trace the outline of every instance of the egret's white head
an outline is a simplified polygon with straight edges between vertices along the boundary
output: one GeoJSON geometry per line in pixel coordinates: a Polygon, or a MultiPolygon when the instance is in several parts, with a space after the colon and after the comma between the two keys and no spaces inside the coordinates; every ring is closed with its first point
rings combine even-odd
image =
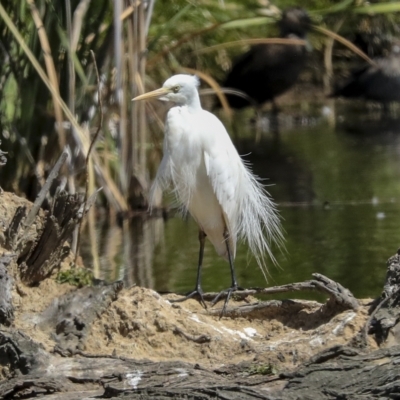
{"type": "Polygon", "coordinates": [[[136,97],[132,100],[141,100],[156,97],[163,101],[169,101],[179,105],[190,105],[199,103],[199,98],[197,89],[200,83],[197,76],[183,74],[179,74],[173,76],[166,80],[162,87],[162,88],[156,90],[136,97]]]}
{"type": "Polygon", "coordinates": [[[193,97],[197,97],[198,95],[197,89],[200,83],[198,77],[196,76],[181,74],[170,77],[163,85],[163,88],[167,89],[168,93],[164,96],[160,97],[160,100],[167,101],[171,101],[177,104],[181,105],[188,104],[192,101],[193,97]]]}

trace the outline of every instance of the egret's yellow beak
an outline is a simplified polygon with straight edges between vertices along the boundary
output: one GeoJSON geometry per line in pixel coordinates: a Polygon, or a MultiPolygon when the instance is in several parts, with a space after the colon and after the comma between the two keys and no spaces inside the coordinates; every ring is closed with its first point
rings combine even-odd
{"type": "Polygon", "coordinates": [[[136,101],[143,100],[151,98],[160,97],[170,93],[170,89],[166,88],[162,88],[155,90],[138,96],[132,99],[132,101],[136,101]]]}

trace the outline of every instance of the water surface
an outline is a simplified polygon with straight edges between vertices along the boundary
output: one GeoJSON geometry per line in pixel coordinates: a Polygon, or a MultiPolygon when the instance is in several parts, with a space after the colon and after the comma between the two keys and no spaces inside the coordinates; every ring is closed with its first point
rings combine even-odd
{"type": "MultiPolygon", "coordinates": [[[[381,291],[386,272],[386,260],[399,248],[400,196],[400,120],[394,117],[373,116],[360,114],[337,116],[335,125],[320,117],[309,123],[285,125],[278,134],[269,130],[256,134],[254,124],[240,122],[235,127],[235,143],[240,153],[253,164],[253,171],[262,178],[267,178],[268,190],[278,204],[285,232],[286,251],[274,250],[280,266],[269,265],[268,284],[254,261],[249,255],[245,245],[239,245],[235,264],[240,285],[245,287],[283,284],[310,279],[312,273],[318,272],[340,282],[359,297],[377,296],[381,291]]],[[[169,219],[137,217],[125,223],[125,233],[118,227],[101,229],[101,277],[108,279],[124,278],[127,284],[137,283],[161,291],[190,291],[195,283],[198,252],[198,229],[193,220],[177,216],[169,219]]],[[[205,291],[216,291],[230,286],[229,264],[217,256],[212,246],[207,242],[205,253],[203,275],[203,287],[205,291]]],[[[311,297],[295,293],[297,297],[311,297]]]]}

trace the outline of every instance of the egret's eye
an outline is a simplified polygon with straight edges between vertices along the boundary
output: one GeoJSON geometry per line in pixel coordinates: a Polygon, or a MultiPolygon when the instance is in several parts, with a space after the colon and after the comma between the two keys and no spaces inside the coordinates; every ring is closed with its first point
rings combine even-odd
{"type": "Polygon", "coordinates": [[[178,85],[174,87],[173,86],[172,90],[174,93],[178,93],[180,89],[180,86],[178,85]]]}

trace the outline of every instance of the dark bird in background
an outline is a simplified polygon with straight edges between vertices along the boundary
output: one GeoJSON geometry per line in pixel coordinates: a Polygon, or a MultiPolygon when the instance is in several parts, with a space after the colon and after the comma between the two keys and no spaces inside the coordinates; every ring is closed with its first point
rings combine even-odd
{"type": "Polygon", "coordinates": [[[390,54],[386,57],[377,58],[373,60],[373,64],[367,64],[359,68],[352,71],[350,76],[345,83],[337,87],[330,96],[331,97],[361,98],[387,104],[394,101],[400,101],[400,44],[394,44],[390,54]]]}
{"type": "Polygon", "coordinates": [[[374,31],[375,32],[363,32],[357,31],[354,35],[352,42],[366,54],[371,58],[376,57],[381,57],[390,52],[393,39],[392,35],[374,31]]]}
{"type": "MultiPolygon", "coordinates": [[[[252,46],[250,50],[237,59],[222,86],[244,92],[248,99],[231,94],[227,94],[227,100],[232,108],[240,109],[249,106],[259,106],[266,102],[271,101],[276,109],[274,99],[294,85],[305,64],[307,56],[307,50],[305,45],[295,44],[274,44],[260,44],[252,46]]],[[[311,26],[311,21],[306,11],[298,7],[285,9],[278,24],[280,31],[280,38],[295,39],[304,39],[311,26]]]]}
{"type": "MultiPolygon", "coordinates": [[[[350,29],[349,38],[355,45],[371,58],[386,56],[391,50],[394,38],[396,36],[400,33],[399,27],[397,25],[391,18],[387,18],[387,15],[383,14],[375,14],[371,15],[366,15],[358,16],[355,22],[356,26],[349,24],[348,29],[350,29]]],[[[379,1],[373,1],[376,3],[379,1]]]]}

